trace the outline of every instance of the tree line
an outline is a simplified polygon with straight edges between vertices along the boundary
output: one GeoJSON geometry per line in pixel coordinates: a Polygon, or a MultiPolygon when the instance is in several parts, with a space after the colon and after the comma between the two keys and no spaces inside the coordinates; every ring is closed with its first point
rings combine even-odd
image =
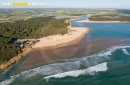
{"type": "Polygon", "coordinates": [[[50,17],[37,17],[26,20],[21,20],[10,22],[0,23],[0,63],[1,63],[5,62],[9,60],[13,57],[17,55],[22,52],[22,50],[19,46],[18,44],[13,44],[11,43],[12,39],[35,39],[51,35],[60,34],[64,35],[63,34],[67,33],[68,29],[67,31],[67,25],[68,27],[69,23],[65,23],[66,18],[62,19],[56,19],[52,16],[48,16],[50,17]]]}
{"type": "Polygon", "coordinates": [[[114,15],[97,15],[89,17],[89,20],[94,21],[115,21],[128,22],[130,23],[130,16],[126,16],[114,15]]]}

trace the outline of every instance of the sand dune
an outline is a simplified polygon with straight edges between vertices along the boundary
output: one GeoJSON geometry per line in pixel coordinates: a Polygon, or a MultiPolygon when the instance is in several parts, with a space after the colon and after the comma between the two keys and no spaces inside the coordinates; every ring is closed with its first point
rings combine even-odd
{"type": "Polygon", "coordinates": [[[85,35],[89,30],[89,28],[85,28],[77,27],[68,26],[68,33],[64,35],[54,35],[42,38],[38,39],[41,41],[37,43],[33,46],[31,47],[33,48],[37,48],[46,47],[55,46],[66,43],[70,42],[77,39],[78,38],[85,35]]]}
{"type": "MultiPolygon", "coordinates": [[[[78,39],[83,37],[89,30],[89,28],[82,28],[72,27],[71,24],[71,22],[69,27],[68,25],[68,33],[67,33],[64,35],[54,35],[45,37],[38,39],[36,39],[37,40],[41,40],[38,42],[37,43],[25,48],[23,51],[23,52],[9,60],[9,61],[0,65],[0,72],[2,72],[8,69],[13,65],[16,63],[22,58],[33,50],[32,48],[36,49],[36,48],[51,47],[55,47],[55,46],[57,47],[67,45],[66,43],[72,44],[74,44],[70,42],[72,41],[76,42],[78,39]]],[[[35,39],[23,39],[26,40],[35,40],[35,39]]]]}

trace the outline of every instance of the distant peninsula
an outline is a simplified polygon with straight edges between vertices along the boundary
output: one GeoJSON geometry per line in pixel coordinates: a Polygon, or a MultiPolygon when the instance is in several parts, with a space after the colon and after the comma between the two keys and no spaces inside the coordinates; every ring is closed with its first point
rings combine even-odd
{"type": "Polygon", "coordinates": [[[89,21],[110,21],[115,22],[113,21],[117,22],[117,21],[121,22],[130,23],[130,16],[116,15],[93,15],[95,16],[91,16],[87,19],[89,19],[89,21]]]}

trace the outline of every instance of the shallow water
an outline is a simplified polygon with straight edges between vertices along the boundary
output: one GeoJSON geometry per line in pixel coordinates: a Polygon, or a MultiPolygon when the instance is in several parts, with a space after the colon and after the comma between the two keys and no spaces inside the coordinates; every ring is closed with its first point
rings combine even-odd
{"type": "MultiPolygon", "coordinates": [[[[130,83],[129,79],[130,77],[130,28],[130,24],[120,23],[80,23],[75,21],[77,20],[71,20],[73,26],[82,27],[88,27],[90,28],[90,32],[86,34],[84,38],[77,44],[75,45],[71,45],[59,48],[47,50],[42,50],[40,49],[31,53],[12,68],[4,74],[1,77],[1,81],[0,85],[5,85],[9,84],[14,85],[63,85],[82,85],[86,84],[89,85],[120,85],[129,85],[130,83]],[[73,53],[71,54],[67,54],[68,52],[73,53]],[[72,49],[74,49],[75,47],[76,51],[72,49]]],[[[82,17],[78,20],[83,20],[87,18],[88,17],[82,17]]]]}

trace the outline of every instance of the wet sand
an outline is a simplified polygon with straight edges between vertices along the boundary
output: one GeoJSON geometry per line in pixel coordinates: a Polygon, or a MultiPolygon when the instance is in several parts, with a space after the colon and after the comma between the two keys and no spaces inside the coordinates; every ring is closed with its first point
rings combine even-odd
{"type": "MultiPolygon", "coordinates": [[[[69,44],[72,44],[76,43],[81,40],[83,36],[88,32],[89,32],[89,28],[75,27],[71,26],[71,22],[69,27],[68,25],[68,32],[66,34],[62,35],[53,35],[45,37],[38,39],[40,42],[37,42],[37,43],[25,48],[23,52],[20,54],[16,56],[11,59],[6,63],[1,64],[0,67],[0,71],[2,72],[6,70],[16,63],[20,60],[26,55],[32,51],[34,52],[33,50],[41,49],[45,49],[49,48],[49,49],[61,47],[65,46],[69,44]],[[74,42],[72,43],[72,41],[76,41],[74,42]],[[79,29],[80,28],[82,29],[79,29]]],[[[32,40],[34,39],[29,39],[32,40]]],[[[52,59],[47,59],[50,60],[52,59]]]]}
{"type": "Polygon", "coordinates": [[[15,71],[15,73],[24,71],[25,70],[33,69],[34,68],[45,65],[47,63],[44,63],[52,60],[67,59],[80,58],[86,56],[91,55],[93,54],[101,51],[112,46],[116,46],[120,44],[120,42],[124,39],[119,38],[105,37],[97,38],[92,40],[88,40],[85,36],[80,42],[72,45],[62,46],[64,47],[55,48],[39,49],[35,50],[30,53],[28,58],[27,58],[23,64],[21,64],[19,69],[15,71]]]}

